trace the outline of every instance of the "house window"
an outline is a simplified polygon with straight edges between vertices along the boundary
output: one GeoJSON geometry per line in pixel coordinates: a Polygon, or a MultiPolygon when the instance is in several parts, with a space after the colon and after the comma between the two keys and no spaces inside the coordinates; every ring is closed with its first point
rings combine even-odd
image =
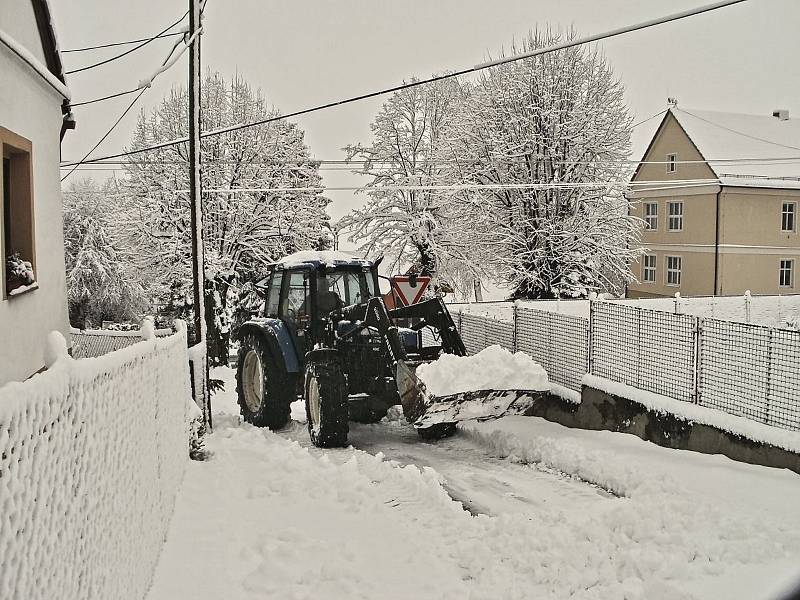
{"type": "Polygon", "coordinates": [[[656,262],[657,258],[656,255],[644,255],[643,260],[643,271],[642,273],[643,281],[647,283],[654,283],[656,280],[656,262]]]}
{"type": "Polygon", "coordinates": [[[671,153],[672,154],[667,154],[666,159],[666,173],[675,173],[677,169],[677,154],[671,153]]]}
{"type": "Polygon", "coordinates": [[[644,204],[644,215],[645,225],[647,230],[658,230],[658,202],[648,202],[644,204]]]}
{"type": "Polygon", "coordinates": [[[796,227],[796,216],[797,202],[785,202],[782,204],[781,219],[781,226],[782,232],[787,232],[791,233],[795,231],[796,227]]]}
{"type": "Polygon", "coordinates": [[[29,288],[35,281],[34,224],[31,167],[31,142],[5,129],[0,126],[0,145],[2,152],[2,238],[0,253],[3,259],[4,271],[4,299],[29,288]]]}
{"type": "Polygon", "coordinates": [[[681,282],[681,278],[682,258],[678,256],[666,256],[666,285],[673,286],[680,286],[681,282]]]}
{"type": "Polygon", "coordinates": [[[792,287],[793,283],[793,271],[794,259],[780,259],[779,276],[779,287],[792,287]]]}
{"type": "Polygon", "coordinates": [[[675,201],[673,202],[668,202],[668,231],[682,231],[683,227],[683,201],[675,201]]]}

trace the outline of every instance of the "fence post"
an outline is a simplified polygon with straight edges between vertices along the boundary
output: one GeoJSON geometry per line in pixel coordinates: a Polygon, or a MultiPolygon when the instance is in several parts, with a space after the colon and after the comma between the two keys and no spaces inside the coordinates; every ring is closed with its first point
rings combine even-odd
{"type": "Polygon", "coordinates": [[[637,315],[637,329],[636,346],[637,350],[636,373],[636,387],[641,389],[641,321],[642,309],[637,307],[636,309],[637,315]]]}
{"type": "Polygon", "coordinates": [[[694,373],[693,390],[694,402],[699,405],[702,400],[702,385],[701,380],[702,358],[702,348],[701,337],[703,333],[704,318],[700,317],[696,317],[694,331],[694,373]]]}
{"type": "Polygon", "coordinates": [[[518,352],[518,305],[515,300],[513,308],[513,322],[512,345],[512,352],[514,353],[518,352]]]}
{"type": "Polygon", "coordinates": [[[746,321],[747,323],[751,323],[751,294],[750,290],[746,290],[744,296],[745,305],[746,321]]]}
{"type": "Polygon", "coordinates": [[[675,292],[674,297],[674,313],[679,315],[680,311],[680,304],[681,296],[680,292],[675,292]]]}
{"type": "Polygon", "coordinates": [[[774,328],[770,327],[768,331],[768,342],[767,365],[766,397],[765,400],[765,415],[764,420],[765,424],[769,424],[770,414],[769,415],[770,405],[770,394],[772,383],[773,344],[774,328]]]}
{"type": "Polygon", "coordinates": [[[590,306],[587,339],[588,343],[587,360],[587,374],[593,374],[593,352],[594,324],[594,303],[591,299],[589,300],[590,306]]]}

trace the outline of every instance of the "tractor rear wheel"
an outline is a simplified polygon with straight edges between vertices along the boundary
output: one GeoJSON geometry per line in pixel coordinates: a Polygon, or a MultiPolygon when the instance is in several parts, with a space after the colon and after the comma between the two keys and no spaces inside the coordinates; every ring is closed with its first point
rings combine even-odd
{"type": "Polygon", "coordinates": [[[284,365],[276,361],[263,335],[255,332],[250,332],[241,337],[237,363],[237,394],[240,411],[245,421],[259,427],[268,427],[272,429],[280,429],[288,423],[290,416],[290,405],[294,398],[294,388],[284,365]]]}
{"type": "Polygon", "coordinates": [[[346,447],[349,428],[348,421],[348,406],[347,383],[338,360],[334,352],[317,351],[309,357],[307,363],[304,390],[308,428],[312,443],[318,447],[346,447]]]}

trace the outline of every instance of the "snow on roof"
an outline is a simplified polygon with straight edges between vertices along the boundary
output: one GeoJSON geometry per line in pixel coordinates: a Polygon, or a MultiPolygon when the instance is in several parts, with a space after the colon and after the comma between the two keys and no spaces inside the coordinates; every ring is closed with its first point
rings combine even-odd
{"type": "Polygon", "coordinates": [[[756,115],[685,109],[673,107],[670,111],[717,175],[721,178],[723,185],[765,187],[800,187],[793,179],[800,178],[800,160],[786,160],[800,158],[800,118],[782,120],[770,115],[756,115]],[[778,159],[770,160],[729,162],[730,159],[778,159]],[[779,178],[790,178],[783,181],[779,178]]]}
{"type": "Polygon", "coordinates": [[[328,264],[333,265],[339,263],[354,264],[362,266],[371,266],[372,262],[365,259],[353,256],[344,252],[336,251],[299,251],[282,258],[275,263],[288,267],[311,263],[328,264]]]}

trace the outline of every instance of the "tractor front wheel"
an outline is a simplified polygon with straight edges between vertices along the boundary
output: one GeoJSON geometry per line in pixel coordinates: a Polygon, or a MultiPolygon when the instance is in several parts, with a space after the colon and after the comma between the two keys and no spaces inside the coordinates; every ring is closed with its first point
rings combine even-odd
{"type": "Polygon", "coordinates": [[[284,365],[276,362],[263,335],[253,332],[242,335],[237,362],[237,395],[241,413],[245,421],[259,427],[268,427],[272,429],[280,429],[288,423],[290,416],[290,405],[294,397],[294,387],[290,381],[284,365]]]}
{"type": "Polygon", "coordinates": [[[304,390],[308,428],[311,440],[316,447],[346,447],[349,428],[348,423],[348,406],[347,383],[335,353],[330,351],[316,351],[308,358],[306,370],[304,390]]]}

